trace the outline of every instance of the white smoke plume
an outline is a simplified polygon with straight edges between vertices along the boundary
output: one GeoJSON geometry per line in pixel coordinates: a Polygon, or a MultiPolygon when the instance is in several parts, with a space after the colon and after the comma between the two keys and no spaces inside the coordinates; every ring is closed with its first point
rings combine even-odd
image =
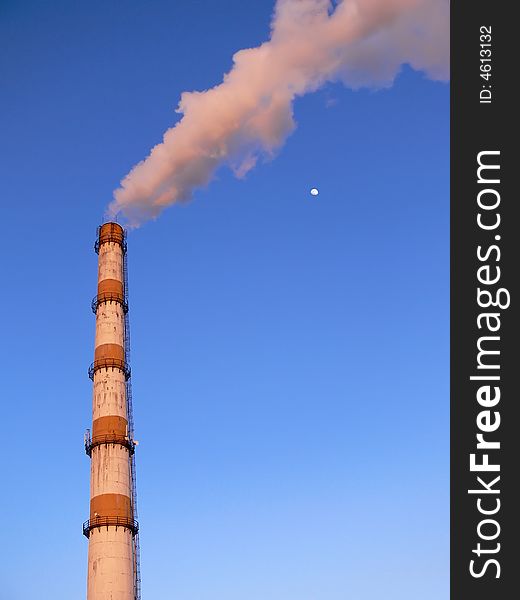
{"type": "Polygon", "coordinates": [[[195,189],[207,185],[218,168],[226,163],[240,178],[252,169],[259,158],[272,156],[294,129],[293,104],[295,98],[316,90],[328,82],[341,81],[350,88],[390,86],[404,63],[436,80],[446,80],[449,74],[449,0],[277,0],[273,16],[270,39],[258,47],[241,50],[234,55],[232,69],[224,75],[222,83],[206,91],[182,93],[177,112],[183,115],[177,124],[166,131],[162,142],[154,147],[147,158],[136,165],[122,181],[109,208],[110,217],[121,213],[131,226],[137,226],[148,219],[155,217],[167,206],[190,199],[195,189]]]}

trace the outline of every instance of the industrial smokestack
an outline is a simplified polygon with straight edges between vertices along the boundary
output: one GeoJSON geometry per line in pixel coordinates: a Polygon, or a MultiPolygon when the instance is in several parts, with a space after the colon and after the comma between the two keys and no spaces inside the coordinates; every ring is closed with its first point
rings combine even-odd
{"type": "Polygon", "coordinates": [[[315,91],[328,82],[340,81],[354,89],[361,87],[381,88],[390,86],[404,63],[434,79],[447,80],[449,69],[449,0],[277,0],[272,22],[270,39],[257,47],[240,50],[233,57],[233,66],[219,85],[201,92],[183,92],[177,111],[183,115],[181,120],[164,134],[163,141],[154,147],[147,158],[136,165],[122,181],[109,208],[109,215],[122,213],[132,227],[155,217],[167,206],[190,199],[195,189],[208,184],[217,169],[224,164],[230,166],[238,177],[244,176],[256,163],[259,157],[272,157],[296,126],[293,116],[293,104],[296,97],[315,91]]]}
{"type": "Polygon", "coordinates": [[[94,360],[89,370],[93,385],[92,430],[86,430],[85,449],[91,460],[90,499],[90,517],[83,525],[83,533],[89,539],[87,589],[87,600],[140,600],[138,527],[135,485],[134,444],[129,359],[128,296],[126,272],[126,233],[119,224],[110,222],[99,227],[95,248],[98,255],[98,285],[97,294],[92,302],[92,309],[96,316],[96,326],[94,360]]]}

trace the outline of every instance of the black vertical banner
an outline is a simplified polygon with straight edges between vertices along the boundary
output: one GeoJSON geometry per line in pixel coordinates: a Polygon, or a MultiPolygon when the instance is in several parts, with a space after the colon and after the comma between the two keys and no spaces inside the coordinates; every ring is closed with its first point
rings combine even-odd
{"type": "Polygon", "coordinates": [[[518,154],[513,143],[519,128],[513,105],[518,84],[516,61],[519,55],[513,3],[475,0],[465,2],[454,0],[451,7],[451,344],[451,600],[503,600],[518,596],[520,577],[519,515],[520,511],[520,396],[517,381],[520,377],[518,290],[520,251],[520,227],[514,216],[520,206],[520,193],[515,185],[519,180],[520,164],[514,164],[518,154]]]}

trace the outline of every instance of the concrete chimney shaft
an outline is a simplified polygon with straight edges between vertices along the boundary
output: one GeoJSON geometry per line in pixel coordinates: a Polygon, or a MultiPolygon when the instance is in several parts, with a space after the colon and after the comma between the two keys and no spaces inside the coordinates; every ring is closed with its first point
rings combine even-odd
{"type": "Polygon", "coordinates": [[[94,361],[89,370],[93,383],[92,431],[87,433],[85,442],[87,454],[91,457],[90,516],[83,529],[89,541],[88,556],[87,600],[135,600],[135,549],[133,536],[137,534],[137,523],[134,519],[132,496],[132,455],[134,451],[134,442],[129,437],[129,421],[126,382],[130,374],[125,355],[125,313],[127,309],[125,297],[123,264],[126,247],[125,232],[118,223],[105,223],[99,228],[96,249],[99,255],[98,272],[98,292],[93,302],[93,309],[96,315],[96,327],[94,361]]]}

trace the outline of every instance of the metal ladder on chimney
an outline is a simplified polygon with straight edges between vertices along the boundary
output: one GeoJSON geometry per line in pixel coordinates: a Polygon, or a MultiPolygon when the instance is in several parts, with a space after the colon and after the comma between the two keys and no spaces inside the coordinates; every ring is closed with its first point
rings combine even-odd
{"type": "MultiPolygon", "coordinates": [[[[139,534],[137,531],[133,538],[134,581],[134,600],[141,600],[140,556],[139,534]]],[[[128,423],[128,436],[133,444],[134,438],[133,407],[132,400],[131,377],[126,380],[126,396],[128,423]]],[[[132,507],[134,520],[138,521],[135,457],[135,452],[129,456],[130,462],[132,493],[132,507]]],[[[128,310],[125,314],[124,322],[125,360],[130,365],[130,332],[128,310]]],[[[123,254],[123,261],[124,297],[126,305],[128,306],[128,277],[127,256],[125,251],[123,254]]]]}

